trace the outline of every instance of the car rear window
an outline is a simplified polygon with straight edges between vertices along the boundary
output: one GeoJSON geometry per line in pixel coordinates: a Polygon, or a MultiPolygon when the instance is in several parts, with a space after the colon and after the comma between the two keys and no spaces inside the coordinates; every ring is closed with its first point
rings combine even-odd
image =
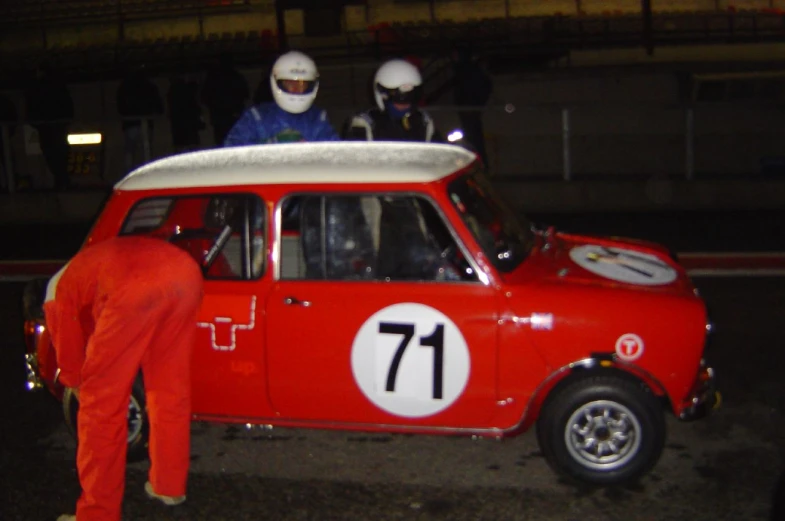
{"type": "Polygon", "coordinates": [[[121,235],[145,235],[166,240],[188,252],[202,267],[205,277],[209,279],[247,280],[261,277],[265,269],[265,204],[256,194],[208,194],[200,196],[149,198],[138,202],[130,211],[122,227],[121,235]]]}

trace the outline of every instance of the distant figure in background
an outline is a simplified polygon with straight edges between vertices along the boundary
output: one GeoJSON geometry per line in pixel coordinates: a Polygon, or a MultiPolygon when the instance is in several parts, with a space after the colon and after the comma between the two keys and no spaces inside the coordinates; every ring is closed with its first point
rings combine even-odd
{"type": "Polygon", "coordinates": [[[460,45],[454,48],[452,56],[454,68],[454,103],[460,107],[474,107],[474,110],[459,110],[458,114],[464,139],[470,143],[483,161],[484,165],[488,166],[488,161],[485,144],[481,107],[485,106],[489,100],[493,89],[492,80],[488,74],[473,57],[470,48],[466,46],[460,45]]]}
{"type": "Polygon", "coordinates": [[[47,62],[37,68],[34,79],[30,83],[25,93],[26,109],[26,118],[38,133],[40,147],[48,168],[54,177],[54,185],[56,190],[65,190],[70,188],[70,180],[68,170],[68,162],[69,146],[67,140],[69,122],[74,118],[74,105],[69,91],[64,81],[55,74],[47,62]]]}
{"type": "Polygon", "coordinates": [[[345,125],[344,140],[438,142],[444,141],[429,114],[418,107],[423,95],[422,78],[417,67],[407,60],[394,59],[386,62],[377,70],[373,83],[373,93],[377,107],[353,116],[345,125]]]}
{"type": "Polygon", "coordinates": [[[258,144],[281,143],[309,141],[334,141],[340,139],[328,119],[325,111],[313,105],[318,92],[319,82],[319,75],[315,64],[311,58],[299,51],[291,51],[280,56],[275,62],[269,79],[274,101],[253,106],[245,112],[231,129],[224,142],[224,146],[236,146],[258,144]]]}
{"type": "Polygon", "coordinates": [[[17,109],[12,100],[0,92],[0,126],[6,130],[0,129],[0,191],[9,192],[8,179],[8,170],[7,162],[10,163],[12,159],[12,154],[6,155],[5,151],[6,143],[5,139],[7,138],[9,147],[12,136],[15,134],[18,117],[17,109]]]}
{"type": "Polygon", "coordinates": [[[214,143],[218,146],[222,145],[229,131],[244,111],[250,97],[250,93],[246,78],[235,69],[232,55],[228,53],[223,53],[219,56],[217,66],[207,72],[202,90],[201,99],[208,109],[210,121],[213,129],[214,143]]]}
{"type": "Polygon", "coordinates": [[[153,129],[154,131],[153,117],[162,115],[164,111],[163,103],[157,86],[150,79],[145,69],[143,65],[129,72],[119,86],[117,93],[117,105],[119,114],[123,117],[122,127],[125,135],[125,167],[128,172],[152,158],[153,129]],[[148,123],[143,131],[143,122],[148,123]]]}
{"type": "Polygon", "coordinates": [[[168,100],[170,124],[173,148],[178,153],[196,149],[200,144],[200,131],[206,127],[202,117],[202,111],[198,97],[199,85],[194,81],[189,81],[181,77],[174,77],[171,82],[168,94],[168,100]]]}

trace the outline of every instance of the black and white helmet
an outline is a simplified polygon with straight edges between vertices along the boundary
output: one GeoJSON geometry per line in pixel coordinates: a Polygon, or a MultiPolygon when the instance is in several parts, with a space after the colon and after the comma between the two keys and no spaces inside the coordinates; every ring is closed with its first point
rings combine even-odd
{"type": "Polygon", "coordinates": [[[374,80],[374,95],[377,106],[382,110],[387,110],[389,104],[395,103],[417,105],[422,95],[422,77],[416,66],[403,59],[394,59],[384,63],[377,71],[374,80]]]}

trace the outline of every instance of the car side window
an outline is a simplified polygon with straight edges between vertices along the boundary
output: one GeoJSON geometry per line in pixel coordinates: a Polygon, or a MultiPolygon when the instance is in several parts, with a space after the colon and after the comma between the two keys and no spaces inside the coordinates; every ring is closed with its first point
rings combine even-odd
{"type": "Polygon", "coordinates": [[[199,263],[207,279],[249,280],[259,278],[265,271],[265,206],[257,196],[249,194],[210,194],[201,196],[153,198],[140,201],[130,210],[119,235],[144,235],[164,239],[186,251],[199,263]]]}
{"type": "Polygon", "coordinates": [[[428,199],[408,194],[372,194],[364,195],[331,194],[293,196],[283,201],[282,208],[280,275],[281,279],[400,281],[476,281],[476,275],[463,257],[459,247],[440,214],[428,199]]]}

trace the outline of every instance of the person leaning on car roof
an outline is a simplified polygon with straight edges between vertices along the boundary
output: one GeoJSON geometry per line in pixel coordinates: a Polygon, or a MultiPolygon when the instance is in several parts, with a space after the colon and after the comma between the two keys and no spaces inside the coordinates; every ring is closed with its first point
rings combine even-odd
{"type": "Polygon", "coordinates": [[[376,72],[373,83],[373,93],[377,107],[353,116],[345,127],[343,138],[349,140],[388,141],[443,142],[443,138],[436,128],[430,114],[417,107],[422,97],[422,77],[416,66],[404,59],[393,59],[382,64],[376,72]]]}
{"type": "Polygon", "coordinates": [[[47,287],[44,311],[56,355],[59,382],[73,391],[79,400],[77,466],[82,492],[76,506],[76,515],[62,514],[57,521],[120,521],[124,493],[128,407],[133,383],[142,370],[151,429],[149,449],[151,464],[145,490],[148,496],[170,506],[184,502],[190,454],[190,426],[191,404],[190,363],[203,282],[201,269],[189,254],[160,239],[127,236],[112,238],[84,248],[51,279],[47,287]]]}
{"type": "Polygon", "coordinates": [[[229,132],[224,142],[226,147],[257,144],[284,143],[306,141],[338,141],[339,137],[328,119],[325,111],[313,106],[319,87],[319,76],[317,68],[313,60],[301,52],[291,51],[280,56],[273,65],[270,80],[274,102],[261,103],[246,110],[229,132]]]}

